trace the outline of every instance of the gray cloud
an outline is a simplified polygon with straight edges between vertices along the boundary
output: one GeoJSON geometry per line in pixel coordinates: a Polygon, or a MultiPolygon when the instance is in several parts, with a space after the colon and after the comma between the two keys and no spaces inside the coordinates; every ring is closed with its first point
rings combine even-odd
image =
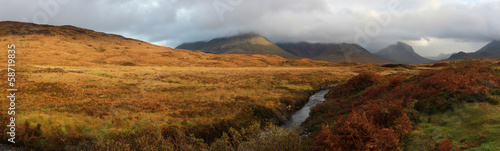
{"type": "Polygon", "coordinates": [[[72,25],[110,33],[114,33],[170,47],[174,47],[183,42],[189,42],[253,31],[262,34],[274,42],[291,42],[300,41],[341,43],[342,42],[356,42],[357,28],[364,32],[374,32],[364,46],[371,51],[376,51],[399,40],[414,44],[417,53],[428,56],[457,51],[472,51],[494,39],[500,39],[500,21],[497,17],[500,13],[500,0],[423,0],[419,1],[407,0],[385,0],[381,1],[365,0],[40,0],[36,1],[28,0],[0,0],[0,20],[9,20],[45,23],[56,25],[72,25]],[[398,3],[395,13],[391,14],[388,10],[392,1],[398,3]],[[380,24],[377,19],[386,19],[387,22],[380,24]],[[390,14],[390,19],[384,18],[386,14],[390,14]],[[46,7],[42,4],[57,4],[46,7]]]}

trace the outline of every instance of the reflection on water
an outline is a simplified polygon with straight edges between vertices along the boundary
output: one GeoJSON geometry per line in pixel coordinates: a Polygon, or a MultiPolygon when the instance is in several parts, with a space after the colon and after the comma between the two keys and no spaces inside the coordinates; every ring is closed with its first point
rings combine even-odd
{"type": "Polygon", "coordinates": [[[291,119],[287,125],[288,128],[293,128],[298,126],[304,122],[309,116],[311,107],[313,107],[319,103],[319,102],[323,102],[326,101],[324,97],[330,91],[328,90],[323,90],[317,93],[316,93],[310,97],[308,103],[302,108],[293,115],[291,119]]]}

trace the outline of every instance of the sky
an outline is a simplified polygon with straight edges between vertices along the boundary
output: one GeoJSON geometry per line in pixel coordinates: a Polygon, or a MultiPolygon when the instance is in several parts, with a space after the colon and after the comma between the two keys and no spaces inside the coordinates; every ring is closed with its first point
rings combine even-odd
{"type": "Polygon", "coordinates": [[[469,52],[475,51],[493,40],[500,40],[500,0],[349,0],[0,0],[0,21],[19,21],[55,25],[71,25],[102,32],[117,34],[169,47],[175,47],[184,42],[205,41],[218,37],[230,36],[242,33],[253,32],[259,33],[273,42],[298,42],[303,41],[325,43],[358,43],[373,53],[399,41],[405,42],[413,46],[416,52],[423,56],[435,56],[441,53],[450,53],[462,51],[469,52]]]}

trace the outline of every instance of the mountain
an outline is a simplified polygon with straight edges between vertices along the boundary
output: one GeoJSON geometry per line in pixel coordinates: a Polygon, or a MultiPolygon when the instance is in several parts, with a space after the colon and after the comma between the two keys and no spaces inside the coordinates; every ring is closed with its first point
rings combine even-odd
{"type": "Polygon", "coordinates": [[[370,63],[385,63],[386,61],[380,59],[373,55],[362,47],[356,44],[348,44],[344,43],[340,44],[322,43],[316,43],[300,42],[298,43],[278,43],[277,45],[286,51],[292,54],[301,58],[308,58],[308,59],[325,61],[334,62],[347,62],[370,63]]]}
{"type": "Polygon", "coordinates": [[[500,41],[496,40],[495,40],[491,42],[482,48],[477,51],[477,52],[488,51],[500,51],[500,41]]]}
{"type": "Polygon", "coordinates": [[[451,60],[468,59],[499,59],[500,57],[500,51],[479,51],[471,53],[460,52],[451,56],[446,60],[451,60]]]}
{"type": "Polygon", "coordinates": [[[185,43],[180,45],[175,49],[198,50],[206,53],[219,54],[266,54],[277,55],[289,59],[299,59],[298,57],[291,54],[282,49],[264,37],[258,34],[252,33],[247,33],[229,37],[216,38],[207,42],[203,42],[185,43]]]}
{"type": "Polygon", "coordinates": [[[455,60],[468,58],[471,59],[484,59],[482,58],[491,59],[499,59],[500,57],[500,41],[496,40],[493,40],[493,41],[486,45],[482,48],[475,52],[469,53],[461,52],[453,55],[448,58],[447,60],[455,60]]]}
{"type": "Polygon", "coordinates": [[[391,45],[383,49],[376,53],[374,54],[377,56],[383,59],[396,63],[411,64],[428,63],[433,62],[433,60],[427,59],[417,54],[411,46],[407,44],[402,42],[399,42],[395,45],[391,45]]]}
{"type": "MultiPolygon", "coordinates": [[[[234,54],[223,54],[219,55],[187,50],[174,49],[167,47],[155,45],[142,41],[128,38],[118,35],[104,33],[72,26],[59,26],[43,25],[28,23],[8,21],[0,22],[0,45],[6,46],[14,43],[16,47],[16,60],[19,64],[61,66],[98,66],[109,65],[132,66],[176,66],[183,67],[188,66],[211,67],[235,67],[258,66],[326,66],[332,65],[332,63],[308,60],[303,59],[299,60],[288,60],[278,56],[255,54],[250,55],[234,54]]],[[[252,38],[249,42],[260,43],[267,43],[261,38],[252,38]]],[[[6,62],[6,57],[0,57],[0,61],[6,62]]],[[[277,50],[283,50],[275,48],[277,50]]]]}

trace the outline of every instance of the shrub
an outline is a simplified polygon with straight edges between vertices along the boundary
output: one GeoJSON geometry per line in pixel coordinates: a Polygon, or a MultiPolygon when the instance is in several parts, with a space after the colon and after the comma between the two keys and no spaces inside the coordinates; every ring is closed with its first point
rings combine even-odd
{"type": "Polygon", "coordinates": [[[445,140],[441,142],[436,144],[437,145],[433,145],[431,146],[435,149],[433,150],[444,151],[452,151],[453,147],[451,141],[449,139],[445,139],[445,140]]]}
{"type": "Polygon", "coordinates": [[[434,64],[433,64],[429,67],[448,67],[451,65],[447,63],[436,63],[434,64]]]}
{"type": "Polygon", "coordinates": [[[323,126],[321,131],[317,135],[315,139],[315,150],[321,150],[387,150],[399,148],[401,146],[400,142],[410,134],[412,127],[410,119],[405,112],[401,100],[387,101],[371,100],[355,109],[348,115],[338,117],[333,127],[323,126]]]}
{"type": "Polygon", "coordinates": [[[26,121],[23,125],[19,127],[19,144],[28,148],[40,148],[38,142],[42,133],[41,129],[41,125],[39,124],[35,127],[31,127],[29,123],[29,122],[26,121]]]}
{"type": "MultiPolygon", "coordinates": [[[[407,78],[403,76],[381,77],[375,74],[365,73],[360,74],[335,88],[328,95],[328,101],[312,109],[312,119],[308,121],[317,125],[325,123],[315,135],[314,149],[319,150],[394,150],[400,148],[402,140],[409,136],[414,124],[419,121],[419,112],[428,113],[444,112],[463,102],[486,102],[496,104],[491,94],[496,94],[499,86],[500,78],[497,71],[481,63],[473,62],[463,62],[458,66],[452,66],[441,70],[429,71],[423,71],[413,77],[407,78]]],[[[441,150],[447,150],[451,148],[450,142],[443,141],[436,149],[441,150]]]]}
{"type": "Polygon", "coordinates": [[[416,67],[412,65],[404,64],[384,64],[386,65],[382,65],[381,67],[390,68],[398,68],[398,67],[412,70],[416,69],[416,67]]]}

